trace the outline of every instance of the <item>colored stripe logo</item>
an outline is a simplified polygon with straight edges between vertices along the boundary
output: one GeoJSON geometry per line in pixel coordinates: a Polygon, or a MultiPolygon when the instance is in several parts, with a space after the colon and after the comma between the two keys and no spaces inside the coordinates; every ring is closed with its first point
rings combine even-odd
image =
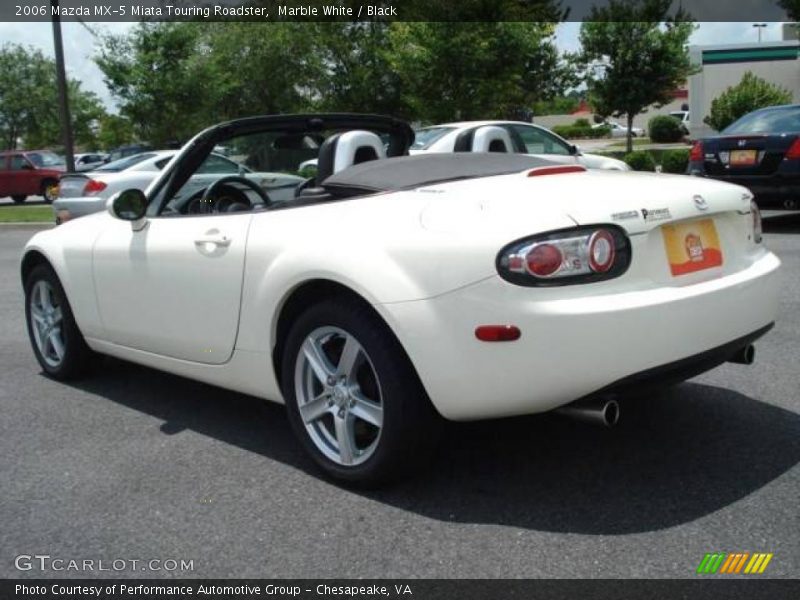
{"type": "Polygon", "coordinates": [[[767,566],[773,557],[773,553],[706,553],[696,570],[697,574],[760,574],[764,572],[767,566]]]}

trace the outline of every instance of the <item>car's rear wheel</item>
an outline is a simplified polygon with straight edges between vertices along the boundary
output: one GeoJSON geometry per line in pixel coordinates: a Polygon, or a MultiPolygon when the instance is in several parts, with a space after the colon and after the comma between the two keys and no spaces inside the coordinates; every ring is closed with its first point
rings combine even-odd
{"type": "Polygon", "coordinates": [[[55,180],[46,180],[42,182],[41,195],[48,204],[50,204],[57,199],[58,195],[58,182],[55,180]]]}
{"type": "Polygon", "coordinates": [[[48,375],[61,380],[72,378],[82,373],[89,363],[92,354],[76,324],[64,291],[54,271],[48,265],[39,265],[32,270],[26,281],[25,290],[26,318],[30,340],[35,355],[42,368],[48,375]]]}
{"type": "Polygon", "coordinates": [[[27,196],[25,195],[13,195],[12,198],[13,202],[19,204],[23,203],[26,200],[27,196]]]}
{"type": "Polygon", "coordinates": [[[369,307],[348,299],[337,299],[311,307],[297,319],[288,336],[282,367],[284,394],[292,427],[306,450],[328,475],[346,482],[370,485],[394,479],[420,464],[432,448],[439,419],[400,344],[382,321],[369,307]]]}

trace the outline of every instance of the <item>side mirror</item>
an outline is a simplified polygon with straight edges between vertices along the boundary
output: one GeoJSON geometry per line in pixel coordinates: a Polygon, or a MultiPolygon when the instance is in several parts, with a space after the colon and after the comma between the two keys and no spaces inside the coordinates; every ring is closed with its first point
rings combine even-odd
{"type": "Polygon", "coordinates": [[[576,156],[581,155],[581,149],[579,145],[574,144],[570,146],[571,154],[576,156]]]}
{"type": "Polygon", "coordinates": [[[23,170],[34,170],[34,166],[32,164],[28,163],[22,163],[20,167],[23,170]]]}
{"type": "Polygon", "coordinates": [[[130,221],[134,230],[142,229],[146,223],[147,198],[141,190],[133,188],[122,191],[114,195],[108,200],[107,207],[110,214],[114,217],[121,220],[130,221]]]}

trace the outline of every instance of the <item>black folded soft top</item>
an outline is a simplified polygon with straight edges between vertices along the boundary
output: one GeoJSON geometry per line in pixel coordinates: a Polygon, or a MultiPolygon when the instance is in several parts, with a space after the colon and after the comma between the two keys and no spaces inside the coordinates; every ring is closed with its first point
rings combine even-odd
{"type": "Polygon", "coordinates": [[[320,184],[329,193],[337,197],[410,189],[443,182],[514,173],[537,167],[554,165],[551,161],[524,155],[500,153],[428,153],[411,156],[405,156],[369,161],[350,167],[332,175],[320,184]]]}

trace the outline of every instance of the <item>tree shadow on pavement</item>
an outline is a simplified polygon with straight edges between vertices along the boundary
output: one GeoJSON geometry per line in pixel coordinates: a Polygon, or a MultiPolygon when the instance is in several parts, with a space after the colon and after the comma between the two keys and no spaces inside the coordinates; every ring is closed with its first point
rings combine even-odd
{"type": "MultiPolygon", "coordinates": [[[[412,479],[381,490],[355,492],[374,500],[441,521],[507,525],[544,531],[615,535],[657,530],[688,522],[718,510],[758,490],[800,462],[800,415],[747,397],[732,390],[687,382],[654,396],[624,400],[620,424],[610,431],[549,414],[468,424],[447,424],[440,450],[428,469],[412,479]]],[[[114,359],[106,359],[94,376],[73,385],[164,421],[161,429],[166,435],[189,429],[302,470],[317,478],[321,475],[295,442],[283,407],[114,359]]]]}

